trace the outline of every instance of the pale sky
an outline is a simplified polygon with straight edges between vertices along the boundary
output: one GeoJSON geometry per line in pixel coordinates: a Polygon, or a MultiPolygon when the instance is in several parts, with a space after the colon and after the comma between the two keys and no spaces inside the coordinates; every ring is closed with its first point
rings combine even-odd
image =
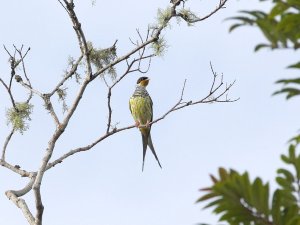
{"type": "MultiPolygon", "coordinates": [[[[217,174],[217,167],[233,168],[241,172],[249,171],[251,179],[258,176],[271,183],[271,189],[275,188],[274,178],[277,168],[283,165],[279,158],[280,154],[286,152],[288,139],[295,135],[300,126],[298,121],[300,110],[297,106],[298,98],[286,102],[283,96],[271,97],[272,93],[280,87],[273,84],[277,79],[297,75],[297,71],[285,70],[286,66],[297,61],[296,53],[289,51],[277,51],[263,50],[258,53],[252,52],[255,44],[264,42],[263,36],[255,28],[241,28],[229,35],[228,30],[231,23],[223,20],[236,14],[238,10],[263,8],[268,9],[268,4],[256,1],[229,0],[227,7],[212,17],[192,27],[187,27],[183,22],[178,26],[174,20],[171,29],[167,29],[164,35],[169,47],[163,58],[154,58],[147,76],[151,79],[148,89],[154,103],[154,118],[161,116],[178,100],[184,79],[187,79],[185,100],[200,99],[208,93],[212,79],[209,62],[213,63],[215,71],[224,74],[224,80],[228,82],[237,81],[230,93],[231,98],[240,98],[239,102],[197,105],[174,113],[152,127],[152,139],[163,168],[159,168],[153,156],[147,153],[144,172],[141,171],[142,161],[142,142],[138,129],[132,129],[115,135],[96,146],[93,150],[71,157],[45,174],[42,186],[42,194],[44,207],[44,225],[142,225],[193,225],[200,222],[216,224],[217,217],[209,210],[202,210],[203,204],[193,204],[201,194],[198,189],[211,185],[209,174],[217,174]]],[[[79,57],[79,51],[76,38],[67,14],[57,1],[22,1],[13,0],[3,2],[0,9],[1,44],[12,50],[14,44],[32,48],[26,59],[28,73],[34,86],[44,92],[50,91],[61,78],[66,67],[68,56],[79,57]]],[[[120,56],[133,48],[128,38],[137,39],[136,28],[144,35],[148,25],[155,22],[157,9],[167,7],[169,1],[154,0],[150,1],[133,0],[121,1],[108,1],[98,0],[93,7],[90,1],[75,1],[76,10],[88,40],[92,41],[96,47],[107,48],[118,38],[117,52],[120,56]]],[[[107,113],[106,102],[106,86],[99,78],[88,89],[74,117],[57,145],[52,160],[73,148],[86,145],[105,132],[107,113]]],[[[18,134],[14,136],[7,152],[8,161],[30,171],[37,170],[54,128],[51,116],[43,109],[41,100],[37,96],[33,100],[35,106],[29,131],[22,135],[18,134]]],[[[7,225],[28,224],[21,212],[4,194],[5,190],[22,188],[27,181],[4,168],[0,168],[0,223],[7,225]]],[[[128,76],[113,93],[113,123],[119,123],[118,127],[134,124],[128,108],[128,100],[134,90],[136,81],[140,74],[135,73],[128,76]]],[[[5,111],[10,105],[8,94],[0,87],[0,140],[2,146],[10,128],[6,126],[5,111]]],[[[185,4],[202,16],[212,11],[219,0],[190,0],[185,4]]],[[[2,48],[0,52],[0,77],[7,81],[10,71],[7,55],[2,48]]],[[[26,93],[15,85],[15,94],[21,102],[26,93]]],[[[30,207],[34,208],[32,191],[25,197],[30,207]]],[[[68,100],[72,99],[72,88],[68,100]]]]}

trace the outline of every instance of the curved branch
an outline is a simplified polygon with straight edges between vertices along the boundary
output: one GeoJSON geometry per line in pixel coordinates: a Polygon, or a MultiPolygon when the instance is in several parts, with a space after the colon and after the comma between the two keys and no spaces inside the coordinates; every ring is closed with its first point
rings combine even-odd
{"type": "Polygon", "coordinates": [[[29,182],[23,189],[19,190],[9,190],[5,192],[6,195],[8,199],[12,201],[18,208],[20,208],[24,216],[27,220],[30,225],[34,225],[35,224],[35,220],[30,210],[29,209],[27,204],[25,200],[21,198],[18,198],[28,193],[32,188],[33,184],[35,180],[35,176],[32,176],[29,182]]]}
{"type": "Polygon", "coordinates": [[[5,160],[6,150],[9,143],[13,135],[15,130],[13,128],[7,137],[4,143],[3,149],[2,152],[2,156],[1,158],[4,162],[5,160]]]}

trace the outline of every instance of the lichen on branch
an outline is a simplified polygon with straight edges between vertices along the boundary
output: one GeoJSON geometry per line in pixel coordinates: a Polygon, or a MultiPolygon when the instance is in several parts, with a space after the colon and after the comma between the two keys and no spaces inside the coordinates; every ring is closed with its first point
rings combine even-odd
{"type": "Polygon", "coordinates": [[[20,103],[16,103],[16,108],[12,107],[6,110],[7,124],[7,125],[11,124],[14,130],[19,131],[21,134],[29,128],[29,126],[27,122],[31,120],[30,116],[32,112],[33,107],[34,106],[30,104],[25,102],[18,102],[20,103]]]}
{"type": "MultiPolygon", "coordinates": [[[[116,47],[114,45],[113,47],[104,49],[98,48],[93,47],[93,46],[92,42],[88,42],[88,46],[90,57],[91,63],[95,66],[97,70],[100,70],[105,67],[111,63],[116,59],[117,55],[116,51],[116,47]]],[[[113,80],[115,79],[117,75],[114,67],[112,65],[107,71],[107,72],[113,80]]]]}

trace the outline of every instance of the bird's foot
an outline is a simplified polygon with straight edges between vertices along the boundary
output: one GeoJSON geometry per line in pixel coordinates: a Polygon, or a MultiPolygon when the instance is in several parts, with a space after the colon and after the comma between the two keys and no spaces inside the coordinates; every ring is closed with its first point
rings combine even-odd
{"type": "Polygon", "coordinates": [[[139,121],[135,121],[135,126],[138,128],[140,126],[140,122],[139,121]]]}
{"type": "Polygon", "coordinates": [[[151,126],[149,125],[150,121],[147,121],[145,125],[147,127],[151,126]]]}

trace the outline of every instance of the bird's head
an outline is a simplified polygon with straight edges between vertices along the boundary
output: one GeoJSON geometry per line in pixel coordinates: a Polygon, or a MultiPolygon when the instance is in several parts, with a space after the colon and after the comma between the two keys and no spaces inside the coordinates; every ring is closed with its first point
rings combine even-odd
{"type": "Polygon", "coordinates": [[[146,87],[148,84],[150,79],[147,77],[141,77],[137,80],[137,84],[141,86],[146,87]]]}

